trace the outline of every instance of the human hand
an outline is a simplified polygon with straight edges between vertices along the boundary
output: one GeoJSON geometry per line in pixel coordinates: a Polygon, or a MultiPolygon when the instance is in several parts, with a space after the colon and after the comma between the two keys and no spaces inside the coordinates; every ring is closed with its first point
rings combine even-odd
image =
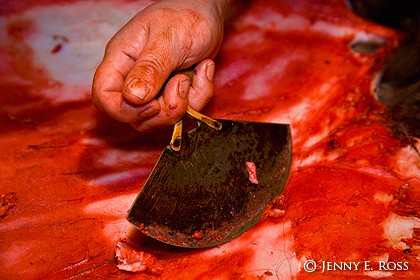
{"type": "Polygon", "coordinates": [[[107,44],[103,60],[97,69],[94,77],[92,89],[92,100],[97,107],[119,121],[131,123],[133,127],[140,131],[148,131],[155,128],[173,124],[183,117],[188,105],[197,110],[201,110],[213,95],[213,87],[214,63],[211,59],[215,56],[221,44],[223,33],[223,15],[229,1],[222,0],[212,1],[203,0],[195,1],[184,1],[168,0],[158,2],[147,7],[130,20],[107,44]],[[192,82],[183,74],[176,75],[168,81],[162,94],[158,94],[162,86],[173,71],[187,68],[197,63],[192,82]]]}

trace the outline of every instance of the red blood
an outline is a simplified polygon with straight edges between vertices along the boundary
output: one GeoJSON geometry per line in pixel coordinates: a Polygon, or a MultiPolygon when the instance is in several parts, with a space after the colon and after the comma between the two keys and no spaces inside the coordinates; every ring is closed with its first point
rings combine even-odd
{"type": "MultiPolygon", "coordinates": [[[[0,256],[2,278],[8,279],[74,279],[78,278],[111,279],[153,279],[157,276],[143,273],[139,276],[118,269],[114,257],[116,241],[128,233],[127,240],[136,252],[143,252],[142,260],[147,263],[146,253],[155,256],[163,269],[160,279],[254,279],[260,276],[276,279],[284,276],[277,266],[284,260],[274,260],[255,269],[255,262],[262,256],[267,258],[274,249],[267,246],[254,250],[252,235],[268,226],[291,222],[290,236],[293,242],[289,258],[311,257],[316,260],[364,260],[388,254],[390,261],[409,261],[410,271],[395,271],[388,279],[415,279],[419,273],[419,229],[413,229],[413,237],[403,240],[410,248],[402,250],[388,246],[383,233],[383,221],[392,213],[405,217],[420,217],[418,207],[420,183],[418,177],[397,173],[396,155],[401,150],[399,139],[394,138],[389,127],[385,108],[376,101],[370,91],[370,84],[376,72],[398,42],[399,36],[396,32],[358,17],[347,9],[343,1],[257,1],[238,3],[226,24],[225,41],[216,60],[215,97],[204,112],[216,118],[269,121],[289,120],[293,134],[293,167],[283,196],[288,200],[275,206],[285,214],[274,219],[266,218],[255,227],[225,246],[209,250],[185,250],[162,244],[140,234],[123,220],[130,205],[125,205],[128,197],[136,195],[169,139],[166,134],[141,136],[129,126],[112,120],[94,109],[89,99],[55,104],[41,94],[46,88],[58,95],[61,87],[50,87],[54,83],[47,70],[33,62],[34,51],[24,38],[33,32],[33,22],[4,17],[7,28],[1,50],[0,76],[0,141],[1,151],[0,194],[15,192],[18,199],[2,218],[0,225],[2,250],[0,256]],[[388,42],[373,55],[356,56],[349,47],[353,35],[334,37],[314,30],[289,30],[276,27],[277,18],[300,15],[313,27],[322,22],[349,30],[355,29],[383,37],[388,42]],[[256,74],[278,66],[273,63],[280,58],[287,58],[293,54],[298,58],[292,63],[282,66],[279,76],[255,81],[256,74]],[[105,153],[140,155],[137,160],[124,160],[112,165],[104,161],[105,153]],[[128,170],[141,170],[133,176],[126,176],[106,184],[98,183],[97,179],[124,172],[128,170]],[[375,201],[373,197],[378,191],[393,197],[389,205],[375,201]],[[257,34],[248,45],[228,41],[234,38],[243,39],[253,32],[257,34]],[[255,98],[244,96],[254,80],[255,98]],[[252,24],[252,16],[261,17],[258,26],[252,24]],[[267,10],[275,13],[273,18],[265,17],[267,10]],[[86,139],[98,140],[96,144],[85,143],[86,139]],[[300,106],[311,108],[297,113],[300,106]],[[311,144],[307,142],[315,136],[319,138],[311,144]]],[[[308,274],[301,269],[296,279],[373,279],[359,271],[308,274]]],[[[11,14],[40,5],[55,4],[53,0],[33,1],[5,1],[0,7],[0,14],[11,14]]],[[[276,240],[280,245],[284,237],[279,233],[276,240]]],[[[264,245],[268,238],[263,237],[257,241],[264,245]]]]}
{"type": "Polygon", "coordinates": [[[14,192],[0,195],[0,218],[1,218],[6,215],[7,211],[15,206],[17,200],[16,195],[16,193],[12,193],[14,192]]]}
{"type": "Polygon", "coordinates": [[[267,217],[272,218],[279,218],[284,216],[286,212],[287,203],[287,199],[284,195],[280,195],[273,199],[273,201],[268,205],[263,214],[263,219],[267,217]]]}
{"type": "Polygon", "coordinates": [[[53,54],[54,54],[60,51],[62,47],[62,44],[56,44],[51,50],[50,52],[53,54]]]}
{"type": "Polygon", "coordinates": [[[204,235],[201,231],[195,231],[193,235],[193,238],[197,239],[201,239],[205,236],[204,235]]]}

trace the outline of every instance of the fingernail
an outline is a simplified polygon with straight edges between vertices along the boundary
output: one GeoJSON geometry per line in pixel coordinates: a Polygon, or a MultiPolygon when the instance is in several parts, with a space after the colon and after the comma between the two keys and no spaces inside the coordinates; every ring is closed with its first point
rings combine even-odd
{"type": "Polygon", "coordinates": [[[131,94],[143,100],[146,98],[150,91],[151,86],[150,85],[149,83],[144,80],[140,79],[132,79],[128,84],[125,89],[127,91],[131,94]]]}
{"type": "Polygon", "coordinates": [[[189,79],[184,79],[180,81],[179,80],[178,87],[178,93],[182,98],[186,98],[189,89],[190,83],[189,79]]]}
{"type": "Polygon", "coordinates": [[[207,79],[211,82],[213,81],[214,74],[215,68],[215,64],[213,63],[211,63],[207,65],[206,70],[207,79]]]}

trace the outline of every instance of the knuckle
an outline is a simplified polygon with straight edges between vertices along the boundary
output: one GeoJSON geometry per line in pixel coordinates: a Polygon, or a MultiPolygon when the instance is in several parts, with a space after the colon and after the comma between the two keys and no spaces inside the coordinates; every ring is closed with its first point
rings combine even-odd
{"type": "Polygon", "coordinates": [[[213,90],[211,90],[208,94],[203,97],[203,101],[207,104],[212,99],[214,91],[213,93],[213,90]]]}
{"type": "Polygon", "coordinates": [[[100,97],[94,92],[92,92],[91,97],[92,102],[95,106],[96,107],[99,109],[103,109],[102,108],[100,100],[100,97]]]}
{"type": "Polygon", "coordinates": [[[91,98],[93,104],[99,109],[103,110],[102,101],[103,97],[102,99],[103,93],[102,95],[102,90],[99,85],[98,85],[94,83],[92,87],[91,98]]]}
{"type": "Polygon", "coordinates": [[[138,42],[134,41],[129,41],[121,44],[120,47],[121,52],[132,59],[132,60],[136,60],[140,54],[141,52],[141,47],[138,42]]]}
{"type": "Polygon", "coordinates": [[[135,27],[131,26],[131,27],[127,26],[122,29],[118,32],[111,38],[106,45],[105,49],[105,53],[114,52],[122,52],[127,55],[134,58],[138,57],[142,50],[144,42],[146,41],[149,35],[149,31],[148,26],[141,22],[135,25],[135,27]]]}
{"type": "Polygon", "coordinates": [[[105,48],[105,55],[110,55],[108,54],[120,52],[134,60],[138,59],[137,58],[140,54],[142,50],[142,46],[141,46],[140,42],[137,41],[133,39],[127,39],[123,41],[119,41],[112,39],[112,40],[108,42],[105,48]]]}
{"type": "Polygon", "coordinates": [[[143,73],[149,77],[155,77],[155,76],[165,72],[165,66],[163,60],[164,59],[159,59],[156,54],[152,53],[149,53],[145,58],[140,61],[138,61],[138,64],[141,68],[143,73]]]}
{"type": "Polygon", "coordinates": [[[147,74],[153,75],[154,74],[161,72],[163,69],[163,65],[159,61],[154,55],[149,55],[148,60],[143,61],[143,66],[145,69],[147,74]]]}

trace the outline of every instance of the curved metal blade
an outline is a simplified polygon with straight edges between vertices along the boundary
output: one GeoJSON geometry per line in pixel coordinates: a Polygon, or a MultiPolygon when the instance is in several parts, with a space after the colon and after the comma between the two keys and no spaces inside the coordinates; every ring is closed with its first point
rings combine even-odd
{"type": "Polygon", "coordinates": [[[222,131],[217,131],[204,124],[182,135],[182,149],[176,153],[169,146],[165,149],[130,210],[127,219],[145,234],[166,243],[182,247],[195,248],[210,247],[224,243],[238,236],[256,224],[268,204],[282,192],[290,171],[292,146],[289,124],[281,124],[261,123],[219,120],[223,125],[222,131]],[[251,182],[247,168],[247,161],[255,164],[258,184],[251,182]]]}

